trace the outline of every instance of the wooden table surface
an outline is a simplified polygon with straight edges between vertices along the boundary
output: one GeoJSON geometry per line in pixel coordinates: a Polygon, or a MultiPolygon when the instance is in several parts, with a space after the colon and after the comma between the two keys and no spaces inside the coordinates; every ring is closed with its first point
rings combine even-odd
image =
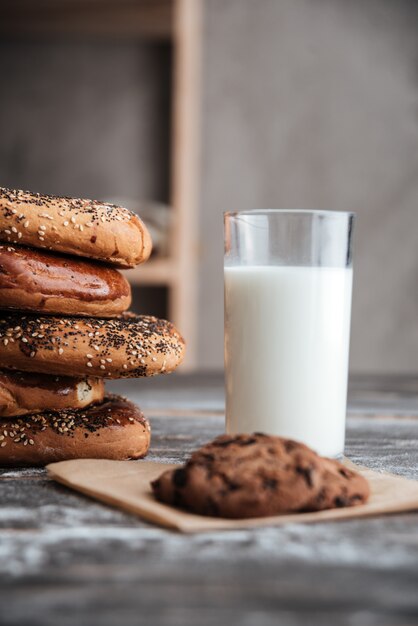
{"type": "MultiPolygon", "coordinates": [[[[418,513],[342,522],[184,536],[143,523],[139,519],[93,501],[48,480],[43,470],[38,469],[0,470],[0,624],[4,626],[131,625],[226,626],[259,626],[308,624],[312,626],[377,626],[418,624],[418,513]]],[[[418,479],[418,377],[355,377],[350,384],[346,455],[357,462],[418,479]]],[[[150,460],[182,461],[192,449],[223,431],[223,391],[221,375],[206,375],[161,377],[157,379],[114,383],[113,388],[140,403],[152,420],[153,438],[150,460]]]]}

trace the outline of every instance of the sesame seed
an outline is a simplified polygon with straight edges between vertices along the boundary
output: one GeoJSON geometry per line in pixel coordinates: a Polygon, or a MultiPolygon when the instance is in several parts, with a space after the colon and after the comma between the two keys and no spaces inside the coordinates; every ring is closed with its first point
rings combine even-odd
{"type": "Polygon", "coordinates": [[[63,354],[64,351],[63,348],[59,348],[58,352],[60,355],[63,354]]]}
{"type": "Polygon", "coordinates": [[[70,224],[69,223],[68,221],[64,221],[63,223],[64,227],[66,227],[70,224]]]}
{"type": "Polygon", "coordinates": [[[30,223],[28,219],[27,221],[25,221],[23,225],[25,227],[23,228],[28,228],[28,227],[30,223]]]}
{"type": "Polygon", "coordinates": [[[13,233],[17,233],[18,232],[16,227],[14,226],[12,226],[11,229],[13,233]]]}
{"type": "Polygon", "coordinates": [[[76,220],[74,216],[73,215],[70,219],[70,220],[74,225],[76,222],[76,220]]]}
{"type": "Polygon", "coordinates": [[[46,226],[42,225],[40,225],[39,228],[39,230],[44,231],[46,231],[46,226]]]}
{"type": "Polygon", "coordinates": [[[91,367],[90,368],[94,366],[92,364],[89,360],[89,362],[87,362],[87,367],[91,367]]]}
{"type": "Polygon", "coordinates": [[[22,337],[22,342],[27,343],[28,341],[28,339],[24,337],[22,337]]]}
{"type": "Polygon", "coordinates": [[[104,370],[105,368],[106,370],[105,366],[106,365],[100,365],[100,369],[104,370]]]}
{"type": "Polygon", "coordinates": [[[112,359],[110,358],[106,358],[106,361],[109,363],[113,362],[112,361],[112,359]]]}
{"type": "Polygon", "coordinates": [[[94,357],[93,355],[88,353],[87,355],[86,353],[86,357],[89,359],[95,358],[94,357]]]}

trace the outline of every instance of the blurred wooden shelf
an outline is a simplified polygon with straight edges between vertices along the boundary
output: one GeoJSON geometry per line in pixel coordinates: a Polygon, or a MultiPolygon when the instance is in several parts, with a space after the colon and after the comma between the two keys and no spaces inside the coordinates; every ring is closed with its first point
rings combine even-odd
{"type": "Polygon", "coordinates": [[[48,38],[64,39],[87,36],[91,38],[143,38],[147,40],[168,42],[172,47],[170,174],[170,196],[168,200],[173,212],[169,258],[154,258],[145,264],[125,274],[133,285],[165,285],[168,289],[168,316],[187,339],[188,349],[183,369],[192,369],[196,362],[197,330],[197,276],[198,268],[197,249],[197,216],[199,157],[199,139],[198,124],[200,84],[201,24],[201,0],[0,0],[0,35],[3,40],[29,38],[44,41],[48,38]]]}
{"type": "Polygon", "coordinates": [[[161,286],[171,286],[176,282],[177,274],[175,262],[170,258],[152,258],[147,262],[132,269],[123,271],[124,274],[131,284],[137,286],[148,286],[152,285],[161,286]]]}
{"type": "Polygon", "coordinates": [[[127,37],[138,36],[153,39],[170,39],[174,32],[173,10],[175,2],[171,0],[0,0],[0,34],[23,35],[67,35],[127,37]]]}

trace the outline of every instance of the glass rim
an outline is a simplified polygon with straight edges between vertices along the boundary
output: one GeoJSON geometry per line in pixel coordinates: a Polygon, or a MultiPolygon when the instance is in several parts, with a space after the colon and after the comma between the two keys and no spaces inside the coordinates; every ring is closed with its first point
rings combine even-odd
{"type": "Polygon", "coordinates": [[[357,213],[350,211],[344,211],[320,209],[251,209],[253,210],[233,211],[224,211],[223,213],[224,217],[235,217],[248,215],[249,216],[272,214],[291,214],[303,216],[315,216],[313,215],[335,217],[341,216],[350,217],[355,217],[357,213]]]}

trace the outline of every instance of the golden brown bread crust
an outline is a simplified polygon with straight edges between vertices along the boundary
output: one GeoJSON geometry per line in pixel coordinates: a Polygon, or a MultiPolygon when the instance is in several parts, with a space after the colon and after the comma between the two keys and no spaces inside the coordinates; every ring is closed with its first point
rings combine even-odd
{"type": "Polygon", "coordinates": [[[138,407],[121,396],[106,396],[102,403],[93,405],[86,409],[76,410],[65,410],[57,412],[46,412],[18,418],[2,423],[0,429],[0,466],[43,465],[57,461],[82,458],[101,458],[117,460],[137,459],[146,455],[149,448],[151,434],[150,425],[138,407]]]}
{"type": "Polygon", "coordinates": [[[78,258],[62,256],[43,251],[15,246],[0,245],[0,305],[2,309],[24,310],[52,314],[109,317],[120,314],[129,308],[131,301],[131,291],[129,283],[123,275],[115,269],[96,262],[82,260],[78,258]]]}
{"type": "Polygon", "coordinates": [[[93,376],[107,378],[119,378],[152,376],[160,373],[173,371],[183,360],[185,348],[184,340],[170,322],[153,317],[128,314],[124,316],[105,320],[89,317],[68,317],[4,315],[0,319],[0,368],[70,376],[93,376]]]}
{"type": "Polygon", "coordinates": [[[12,371],[0,370],[0,418],[6,418],[50,410],[59,410],[69,408],[83,408],[93,403],[102,401],[104,397],[104,380],[92,377],[88,378],[73,378],[65,376],[56,376],[12,371]]]}
{"type": "Polygon", "coordinates": [[[47,249],[68,254],[96,259],[110,263],[120,267],[132,267],[147,260],[151,252],[152,242],[148,230],[138,216],[124,208],[114,205],[97,201],[37,194],[26,191],[10,189],[0,187],[0,240],[12,243],[47,249]]]}

